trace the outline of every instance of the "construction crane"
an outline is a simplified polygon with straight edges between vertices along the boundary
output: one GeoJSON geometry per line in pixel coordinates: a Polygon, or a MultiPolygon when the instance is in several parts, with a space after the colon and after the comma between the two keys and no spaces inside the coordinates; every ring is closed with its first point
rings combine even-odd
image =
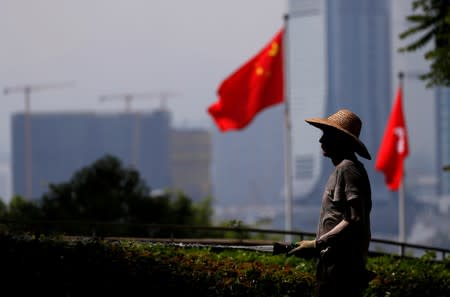
{"type": "Polygon", "coordinates": [[[25,85],[9,87],[4,88],[4,95],[8,95],[12,93],[23,93],[25,102],[25,112],[24,135],[24,157],[25,173],[25,177],[26,191],[25,198],[30,199],[32,198],[32,148],[31,150],[32,144],[31,117],[30,116],[30,97],[32,92],[39,91],[56,88],[60,88],[72,86],[74,85],[74,82],[59,82],[57,83],[51,83],[35,85],[25,85]]]}
{"type": "MultiPolygon", "coordinates": [[[[118,100],[125,100],[125,113],[131,113],[131,101],[135,99],[160,99],[160,106],[161,110],[167,110],[167,101],[170,97],[178,95],[173,92],[164,91],[159,92],[137,93],[127,93],[117,94],[103,95],[99,96],[99,101],[118,100]]],[[[139,151],[140,141],[140,115],[137,111],[135,114],[135,122],[131,147],[131,166],[137,169],[139,151]]]]}
{"type": "Polygon", "coordinates": [[[127,93],[117,94],[103,95],[99,96],[99,101],[116,100],[125,100],[125,112],[131,112],[131,101],[135,99],[160,99],[160,108],[163,110],[167,110],[167,101],[170,97],[178,95],[172,92],[166,91],[162,91],[153,93],[152,92],[146,93],[127,93]]]}

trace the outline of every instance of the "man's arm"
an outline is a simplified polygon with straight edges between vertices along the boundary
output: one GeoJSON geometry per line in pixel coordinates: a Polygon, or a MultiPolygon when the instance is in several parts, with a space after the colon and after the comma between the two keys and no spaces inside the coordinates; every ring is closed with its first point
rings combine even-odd
{"type": "Polygon", "coordinates": [[[350,214],[339,223],[333,228],[329,231],[318,238],[316,245],[320,249],[324,246],[328,245],[338,238],[340,234],[341,234],[347,229],[356,224],[361,220],[362,208],[361,204],[359,203],[358,199],[351,199],[349,203],[350,214]]]}

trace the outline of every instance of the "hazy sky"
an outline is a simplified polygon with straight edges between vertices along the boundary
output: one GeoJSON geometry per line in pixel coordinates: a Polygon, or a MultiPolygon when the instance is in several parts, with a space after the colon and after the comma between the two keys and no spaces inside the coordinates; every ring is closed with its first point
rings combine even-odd
{"type": "MultiPolygon", "coordinates": [[[[212,122],[206,111],[207,106],[216,100],[216,88],[223,79],[258,51],[282,26],[287,3],[279,0],[191,0],[187,1],[147,0],[0,0],[0,82],[2,107],[0,111],[0,153],[10,152],[10,118],[13,113],[24,110],[24,93],[20,92],[3,95],[3,88],[26,85],[39,85],[73,83],[72,86],[48,88],[31,93],[31,111],[91,111],[100,112],[119,111],[125,109],[125,102],[120,99],[101,102],[98,96],[127,93],[157,93],[163,91],[173,93],[167,103],[173,114],[174,124],[178,126],[211,126],[212,122]]],[[[160,102],[157,97],[144,99],[136,97],[130,106],[135,110],[149,111],[159,106],[160,102]]]]}

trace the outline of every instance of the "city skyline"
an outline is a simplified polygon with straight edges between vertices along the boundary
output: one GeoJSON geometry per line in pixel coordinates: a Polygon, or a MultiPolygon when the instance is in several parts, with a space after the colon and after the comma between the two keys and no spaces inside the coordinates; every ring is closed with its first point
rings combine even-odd
{"type": "MultiPolygon", "coordinates": [[[[221,81],[252,55],[282,26],[286,1],[259,0],[237,1],[213,1],[201,0],[170,2],[161,0],[149,1],[134,0],[128,1],[117,1],[87,0],[75,1],[44,0],[37,2],[27,2],[4,0],[0,5],[0,34],[4,40],[0,54],[0,82],[2,106],[0,113],[0,154],[9,154],[11,149],[10,121],[13,113],[25,110],[23,92],[5,94],[3,89],[19,86],[57,85],[66,82],[72,82],[68,87],[51,87],[30,93],[30,111],[123,111],[126,103],[119,101],[100,101],[99,96],[112,94],[169,92],[177,95],[167,99],[167,106],[173,113],[174,126],[212,127],[212,123],[205,109],[216,100],[216,89],[221,81]]],[[[131,100],[131,110],[152,111],[161,104],[157,95],[151,100],[131,100]]]]}
{"type": "MultiPolygon", "coordinates": [[[[36,85],[69,81],[76,81],[72,87],[42,90],[31,93],[31,111],[72,111],[87,110],[97,112],[113,112],[126,110],[125,102],[100,102],[99,95],[122,93],[172,91],[178,94],[166,102],[174,117],[174,126],[200,126],[207,129],[216,129],[206,111],[207,107],[216,100],[216,89],[220,82],[261,48],[283,24],[283,15],[286,11],[284,3],[275,5],[269,1],[255,2],[238,5],[220,3],[220,8],[198,0],[190,5],[191,10],[183,10],[185,14],[173,11],[176,7],[183,8],[182,3],[178,6],[157,1],[149,4],[138,1],[116,3],[110,7],[99,1],[93,2],[92,8],[87,12],[82,9],[87,3],[71,4],[48,0],[37,7],[27,10],[22,18],[18,17],[25,4],[4,0],[0,20],[6,26],[0,26],[10,41],[0,55],[1,60],[5,66],[0,72],[1,87],[5,88],[29,84],[36,85]],[[178,85],[158,84],[161,88],[147,87],[149,80],[144,77],[147,73],[152,78],[169,78],[172,69],[180,69],[182,81],[171,80],[178,85]],[[156,28],[160,35],[155,33],[154,26],[147,28],[146,22],[157,25],[158,12],[166,12],[168,17],[160,23],[167,25],[156,28]],[[156,66],[169,66],[168,70],[157,73],[143,69],[152,64],[156,66]],[[217,19],[206,18],[192,24],[194,17],[214,15],[217,19]],[[135,58],[141,58],[142,65],[131,59],[127,53],[138,53],[135,58]],[[178,53],[183,61],[191,57],[187,64],[177,64],[178,53]],[[181,52],[175,45],[178,41],[186,45],[181,52]],[[222,34],[207,33],[217,26],[222,34]],[[155,55],[144,55],[150,60],[142,59],[146,49],[155,55]],[[39,11],[53,17],[43,19],[39,11]],[[101,83],[99,88],[93,83],[93,77],[101,83]],[[145,10],[146,4],[153,8],[150,13],[145,10]],[[251,24],[246,21],[251,16],[256,22],[251,24]],[[214,23],[209,28],[204,27],[207,21],[214,23]],[[77,29],[82,15],[86,19],[77,29]],[[164,51],[170,58],[161,59],[164,51]],[[81,80],[68,74],[73,71],[81,80]],[[63,21],[63,25],[57,28],[57,21],[63,21]],[[124,82],[130,83],[133,87],[124,87],[124,82]],[[102,9],[108,8],[110,13],[104,14],[102,9]],[[104,16],[101,22],[97,23],[99,16],[104,16]],[[116,17],[122,12],[123,20],[116,17]],[[185,32],[193,33],[189,39],[185,32]],[[136,19],[129,17],[137,12],[136,19]],[[49,9],[51,5],[56,5],[53,11],[49,9]],[[261,9],[254,13],[256,5],[261,9]],[[191,76],[195,83],[189,84],[191,76]],[[212,55],[201,56],[207,52],[212,55]],[[192,40],[194,45],[187,45],[192,40]],[[147,15],[153,18],[142,18],[147,15]],[[60,41],[62,45],[55,47],[60,41]],[[33,35],[35,29],[38,34],[33,35]]],[[[417,121],[414,113],[429,114],[434,107],[431,90],[424,90],[424,83],[414,78],[414,73],[426,66],[420,54],[399,55],[395,50],[401,43],[397,35],[407,25],[404,18],[411,7],[407,0],[405,3],[393,3],[392,24],[398,30],[392,30],[392,54],[397,57],[392,73],[392,93],[396,85],[396,73],[401,70],[406,72],[405,89],[405,111],[412,145],[411,156],[405,165],[409,172],[419,172],[434,173],[427,156],[433,156],[430,143],[434,143],[433,121],[417,121]],[[417,65],[411,65],[410,60],[417,60],[417,65]]],[[[4,160],[9,161],[11,144],[10,123],[12,114],[24,111],[23,93],[1,94],[4,105],[0,125],[0,154],[4,160]]],[[[159,106],[160,100],[132,100],[131,110],[150,111],[159,106]]]]}
{"type": "MultiPolygon", "coordinates": [[[[24,93],[19,90],[28,85],[47,88],[31,93],[31,112],[75,112],[86,111],[98,113],[131,111],[148,112],[160,107],[161,92],[176,94],[165,102],[172,115],[174,128],[199,127],[211,131],[219,144],[231,139],[250,139],[253,146],[238,143],[234,154],[223,153],[222,161],[231,166],[233,176],[217,176],[217,180],[231,181],[233,177],[243,183],[223,184],[221,189],[234,188],[229,197],[244,196],[238,210],[245,216],[255,216],[254,205],[267,207],[267,215],[272,216],[275,209],[270,203],[278,203],[279,222],[282,215],[282,168],[273,165],[270,172],[258,166],[265,161],[264,155],[277,154],[277,164],[281,164],[282,145],[280,132],[257,128],[256,124],[269,117],[271,128],[282,128],[282,106],[278,106],[258,116],[248,129],[226,135],[220,134],[207,112],[207,107],[217,100],[216,91],[221,81],[257,53],[283,25],[287,2],[264,0],[213,2],[203,0],[175,3],[160,0],[148,2],[139,0],[110,2],[100,0],[69,2],[50,0],[27,3],[5,0],[0,11],[0,34],[6,37],[0,56],[0,85],[1,89],[19,87],[14,93],[0,94],[4,106],[0,111],[0,160],[4,163],[10,162],[11,148],[11,120],[13,115],[25,111],[24,93]],[[251,161],[234,163],[235,155],[243,151],[242,147],[261,152],[256,163],[251,161]],[[262,138],[276,141],[259,145],[253,134],[262,134],[262,138]],[[142,94],[152,94],[127,102],[125,95],[142,94]],[[101,96],[123,94],[114,101],[100,100],[101,96]],[[65,82],[74,82],[70,87],[56,87],[65,82]],[[264,187],[268,182],[275,185],[268,192],[264,187]]],[[[347,40],[333,39],[333,55],[346,59],[341,65],[333,64],[337,74],[345,73],[347,65],[357,64],[359,68],[352,79],[335,74],[331,90],[322,86],[330,77],[316,70],[324,66],[325,58],[315,65],[316,56],[329,58],[314,46],[326,30],[318,23],[302,27],[303,36],[291,50],[308,50],[311,56],[304,56],[305,61],[289,61],[288,67],[294,67],[300,79],[294,82],[297,96],[316,99],[334,92],[333,102],[341,105],[343,101],[359,104],[361,98],[381,101],[388,112],[398,86],[398,72],[405,72],[404,93],[404,108],[410,144],[410,156],[405,160],[406,181],[411,197],[409,207],[415,208],[414,197],[426,203],[429,209],[436,207],[439,197],[434,193],[440,172],[436,154],[436,140],[438,133],[434,119],[436,114],[435,89],[427,89],[424,82],[417,78],[428,66],[423,57],[424,48],[415,53],[401,54],[396,51],[405,43],[397,36],[408,27],[406,16],[412,13],[412,1],[387,1],[382,14],[372,8],[381,2],[350,0],[340,7],[335,1],[293,1],[287,1],[292,5],[311,7],[325,3],[343,10],[356,5],[362,13],[351,19],[344,17],[331,28],[337,30],[353,30],[354,35],[347,34],[347,40]],[[368,40],[376,44],[362,49],[373,59],[380,56],[380,49],[389,60],[390,68],[383,66],[382,75],[375,73],[385,61],[364,64],[367,57],[351,46],[368,40]],[[370,92],[359,92],[355,89],[371,85],[370,92]],[[382,44],[376,40],[389,41],[389,48],[381,48],[382,44]],[[374,13],[370,19],[364,13],[374,13]],[[311,85],[318,87],[311,92],[311,85]],[[389,9],[390,20],[385,10],[389,9]]],[[[395,231],[396,199],[386,199],[388,213],[382,211],[379,230],[389,227],[395,231]]],[[[303,117],[326,115],[318,113],[324,106],[311,106],[310,110],[302,108],[296,114],[300,129],[310,129],[303,121],[303,117]]],[[[377,157],[375,145],[381,133],[369,132],[364,127],[364,141],[371,144],[372,159],[377,157]]],[[[411,228],[419,228],[418,233],[425,241],[429,234],[421,231],[421,223],[432,225],[423,220],[412,222],[411,228]]],[[[297,212],[298,227],[314,223],[297,212]]],[[[296,208],[310,213],[312,206],[300,201],[296,208]]],[[[317,141],[306,144],[299,141],[297,147],[317,146],[317,141]]],[[[0,162],[1,169],[5,174],[8,166],[0,162]]],[[[378,113],[365,110],[371,118],[378,113]]],[[[373,192],[385,192],[379,182],[380,187],[373,192]]],[[[307,189],[303,184],[295,191],[307,189]]],[[[382,115],[374,123],[378,126],[382,115]]],[[[306,159],[299,159],[302,166],[306,159]]]]}
{"type": "MultiPolygon", "coordinates": [[[[5,0],[0,11],[0,32],[6,39],[0,57],[3,66],[0,70],[1,99],[4,105],[0,112],[0,154],[9,154],[11,149],[10,121],[12,113],[24,111],[24,95],[18,92],[5,95],[3,89],[17,86],[51,84],[63,82],[73,82],[72,86],[61,88],[51,88],[31,93],[30,111],[116,111],[125,109],[125,103],[119,100],[106,102],[99,100],[99,96],[109,94],[171,91],[177,94],[166,102],[174,115],[174,126],[198,126],[215,129],[206,109],[216,98],[216,89],[222,80],[260,49],[283,24],[283,16],[287,11],[286,1],[255,1],[217,3],[213,5],[205,0],[196,0],[187,4],[169,4],[162,1],[153,1],[148,4],[137,0],[116,2],[108,5],[101,1],[90,1],[89,10],[86,2],[77,0],[77,4],[50,0],[41,1],[37,4],[5,0]]],[[[405,113],[411,132],[426,140],[417,145],[418,150],[427,151],[430,140],[430,123],[418,123],[413,114],[434,107],[434,102],[425,98],[433,96],[430,90],[423,91],[423,83],[414,78],[414,73],[426,66],[421,54],[399,54],[395,51],[402,43],[398,38],[399,30],[393,30],[392,38],[393,42],[392,51],[400,60],[392,74],[392,84],[397,83],[396,72],[402,70],[406,72],[405,87],[405,113]],[[420,66],[411,66],[404,60],[414,56],[420,66]],[[413,94],[421,91],[420,97],[413,94]]],[[[403,3],[393,3],[393,26],[406,28],[405,11],[411,10],[410,0],[403,3]]],[[[159,106],[160,100],[155,96],[154,100],[132,100],[131,109],[149,111],[159,106]]]]}

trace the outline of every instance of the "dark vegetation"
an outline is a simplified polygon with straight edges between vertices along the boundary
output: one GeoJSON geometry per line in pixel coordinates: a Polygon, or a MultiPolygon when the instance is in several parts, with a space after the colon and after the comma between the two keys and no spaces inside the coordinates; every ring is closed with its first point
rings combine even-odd
{"type": "MultiPolygon", "coordinates": [[[[312,296],[314,284],[314,260],[265,252],[219,248],[202,248],[186,245],[160,244],[128,239],[112,239],[106,236],[138,236],[149,238],[255,238],[251,233],[226,230],[213,233],[208,229],[164,228],[160,226],[211,226],[211,199],[207,198],[199,204],[195,204],[181,192],[173,193],[169,191],[157,196],[150,195],[150,191],[133,169],[123,168],[118,159],[107,155],[91,165],[76,172],[69,182],[51,185],[48,192],[38,201],[29,201],[16,196],[9,205],[0,205],[0,253],[2,292],[7,296],[24,296],[40,294],[47,296],[158,296],[172,295],[197,296],[312,296]],[[72,237],[67,235],[91,235],[91,237],[72,237]]],[[[421,258],[400,258],[392,256],[370,257],[368,268],[377,274],[366,291],[366,296],[450,296],[450,258],[439,261],[429,253],[421,258]]],[[[232,227],[240,228],[240,222],[231,222],[232,227]]]]}
{"type": "MultiPolygon", "coordinates": [[[[19,196],[13,197],[9,204],[0,203],[0,220],[20,223],[9,224],[9,230],[19,231],[32,229],[33,233],[48,233],[66,234],[106,236],[111,234],[119,235],[165,237],[172,236],[186,236],[185,230],[180,229],[176,231],[170,230],[150,230],[143,224],[211,225],[212,210],[211,205],[212,199],[208,197],[196,204],[180,190],[175,192],[168,189],[163,193],[151,196],[151,190],[140,177],[139,172],[132,168],[125,168],[117,157],[107,155],[92,164],[75,172],[69,181],[58,184],[49,184],[49,190],[40,199],[27,200],[19,196]]],[[[207,234],[193,234],[189,231],[190,236],[209,235],[207,234]]]]}
{"type": "MultiPolygon", "coordinates": [[[[125,240],[78,239],[72,240],[44,237],[37,238],[32,235],[12,235],[2,234],[0,238],[0,253],[2,292],[7,296],[27,296],[34,295],[57,296],[194,296],[311,296],[314,284],[314,259],[305,259],[256,251],[206,248],[149,243],[125,240]]],[[[364,296],[396,296],[439,297],[450,296],[450,259],[435,261],[432,253],[419,258],[404,259],[388,256],[373,257],[369,258],[368,268],[377,274],[369,284],[364,296]]]]}
{"type": "MultiPolygon", "coordinates": [[[[150,224],[212,226],[211,196],[196,204],[182,192],[167,190],[159,195],[152,195],[151,190],[141,179],[138,172],[131,168],[124,168],[117,158],[108,155],[93,164],[76,172],[69,181],[58,184],[50,184],[48,192],[38,199],[29,201],[19,196],[13,197],[8,206],[0,200],[0,268],[1,291],[4,296],[173,296],[311,296],[314,284],[314,260],[255,251],[200,248],[186,246],[166,245],[128,240],[106,240],[105,236],[177,237],[205,238],[216,237],[222,238],[235,236],[234,232],[210,233],[207,229],[194,231],[190,229],[150,228],[150,224]],[[95,235],[87,239],[68,239],[67,235],[95,235]]],[[[369,258],[368,269],[376,273],[364,296],[417,297],[439,297],[450,296],[450,257],[438,262],[431,252],[420,258],[403,258],[392,256],[374,256],[369,258]]],[[[408,17],[412,26],[399,37],[403,39],[423,34],[399,50],[405,52],[413,52],[434,41],[434,45],[425,54],[425,59],[430,61],[430,71],[420,77],[430,86],[450,86],[449,58],[450,48],[450,5],[448,0],[414,0],[413,5],[418,12],[408,17]]],[[[252,236],[240,233],[240,237],[252,236]]]]}
{"type": "Polygon", "coordinates": [[[433,87],[437,86],[446,87],[450,87],[450,0],[413,0],[412,5],[414,13],[407,17],[407,21],[410,23],[410,27],[399,35],[400,39],[408,40],[409,43],[399,49],[400,52],[414,52],[429,45],[424,54],[424,59],[430,63],[429,71],[418,76],[425,82],[427,87],[433,87]]]}

